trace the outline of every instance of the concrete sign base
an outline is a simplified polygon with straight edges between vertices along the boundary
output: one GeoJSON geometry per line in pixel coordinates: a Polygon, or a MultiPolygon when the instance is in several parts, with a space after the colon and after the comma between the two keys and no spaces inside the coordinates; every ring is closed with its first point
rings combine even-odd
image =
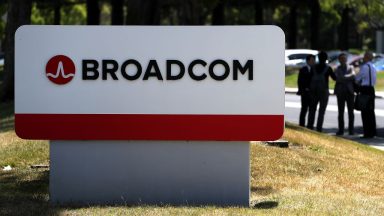
{"type": "Polygon", "coordinates": [[[150,204],[191,205],[228,205],[249,206],[250,184],[250,173],[249,142],[183,141],[50,141],[50,197],[51,203],[114,204],[150,204]]]}

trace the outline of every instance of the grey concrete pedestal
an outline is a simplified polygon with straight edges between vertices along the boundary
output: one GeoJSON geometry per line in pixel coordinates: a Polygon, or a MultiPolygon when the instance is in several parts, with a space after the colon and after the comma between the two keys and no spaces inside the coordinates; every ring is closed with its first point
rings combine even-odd
{"type": "Polygon", "coordinates": [[[113,204],[160,204],[183,205],[232,205],[249,206],[249,183],[250,179],[249,168],[249,142],[227,142],[151,141],[50,141],[50,199],[52,203],[113,204]]]}

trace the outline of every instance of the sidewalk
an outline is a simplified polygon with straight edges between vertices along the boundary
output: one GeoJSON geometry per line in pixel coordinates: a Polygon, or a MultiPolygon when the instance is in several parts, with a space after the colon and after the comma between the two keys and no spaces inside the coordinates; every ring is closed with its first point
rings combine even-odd
{"type": "MultiPolygon", "coordinates": [[[[382,137],[377,137],[370,139],[362,139],[357,135],[346,135],[341,137],[363,144],[368,145],[374,148],[384,151],[384,138],[382,137]]],[[[296,88],[285,88],[285,93],[293,94],[297,94],[295,93],[299,90],[296,88]]],[[[380,91],[376,91],[376,98],[384,98],[384,92],[380,91]]],[[[333,90],[330,90],[330,94],[334,94],[333,90]]],[[[330,133],[329,135],[334,135],[334,133],[330,133]]]]}
{"type": "MultiPolygon", "coordinates": [[[[285,89],[285,93],[292,93],[296,94],[298,90],[297,88],[292,88],[286,87],[285,89]]],[[[384,91],[376,91],[375,94],[376,94],[376,98],[384,98],[384,91]]],[[[334,94],[334,90],[332,89],[329,90],[330,94],[334,94]]]]}

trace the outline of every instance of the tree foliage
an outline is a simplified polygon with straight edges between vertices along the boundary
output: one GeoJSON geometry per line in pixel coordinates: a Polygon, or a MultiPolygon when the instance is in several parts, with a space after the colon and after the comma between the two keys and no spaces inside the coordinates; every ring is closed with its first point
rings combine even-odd
{"type": "Polygon", "coordinates": [[[384,28],[384,1],[380,0],[356,0],[356,5],[358,14],[363,26],[370,26],[371,28],[383,30],[384,28]]]}

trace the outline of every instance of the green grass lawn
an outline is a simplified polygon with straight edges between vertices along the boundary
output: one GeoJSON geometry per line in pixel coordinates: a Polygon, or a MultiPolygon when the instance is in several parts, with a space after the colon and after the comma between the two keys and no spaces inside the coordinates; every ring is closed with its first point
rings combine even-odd
{"type": "MultiPolygon", "coordinates": [[[[285,76],[285,86],[288,87],[297,88],[297,83],[298,73],[290,73],[285,76]]],[[[375,87],[377,91],[384,91],[384,72],[380,72],[378,73],[377,74],[377,82],[375,87]]],[[[331,78],[329,82],[330,89],[333,89],[335,84],[335,83],[331,78]]]]}
{"type": "Polygon", "coordinates": [[[377,76],[376,89],[379,91],[384,91],[384,72],[381,72],[377,74],[377,76]]]}
{"type": "Polygon", "coordinates": [[[14,169],[10,171],[0,171],[0,215],[256,215],[384,215],[384,152],[347,140],[314,132],[291,124],[287,124],[283,139],[289,140],[290,148],[283,148],[271,147],[259,142],[251,142],[251,180],[251,207],[189,206],[148,206],[144,205],[110,206],[78,206],[74,205],[60,206],[50,206],[49,201],[49,169],[31,169],[29,165],[38,164],[49,164],[49,146],[47,141],[29,141],[18,138],[13,131],[13,124],[12,103],[1,104],[0,115],[2,122],[8,122],[6,128],[0,131],[0,167],[11,165],[14,169]]]}
{"type": "Polygon", "coordinates": [[[298,73],[292,73],[290,74],[286,74],[285,79],[285,87],[296,88],[298,87],[297,83],[298,77],[298,73]]]}

